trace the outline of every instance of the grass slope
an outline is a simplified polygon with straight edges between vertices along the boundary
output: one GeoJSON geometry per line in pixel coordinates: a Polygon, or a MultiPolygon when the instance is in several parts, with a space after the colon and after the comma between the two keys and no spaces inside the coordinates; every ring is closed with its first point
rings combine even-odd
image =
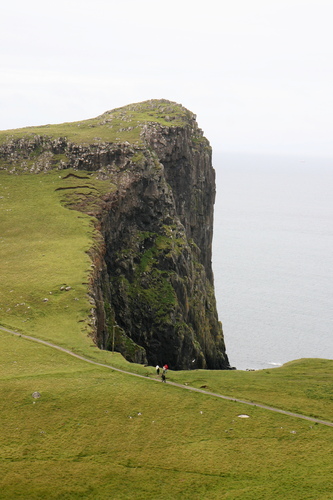
{"type": "Polygon", "coordinates": [[[305,359],[291,362],[279,368],[260,370],[251,372],[237,371],[227,371],[218,376],[212,371],[203,370],[188,372],[176,372],[171,376],[174,381],[200,388],[204,387],[208,391],[218,393],[252,402],[261,403],[282,409],[333,422],[333,361],[321,359],[305,359]]]}
{"type": "Polygon", "coordinates": [[[87,335],[83,336],[81,322],[86,321],[89,313],[89,304],[87,294],[87,285],[90,262],[87,252],[92,245],[93,227],[89,216],[62,207],[60,200],[61,192],[55,189],[64,183],[58,171],[40,175],[27,175],[13,176],[0,171],[0,271],[1,275],[0,290],[0,319],[2,324],[36,334],[41,338],[78,349],[86,347],[87,335]],[[67,292],[60,287],[72,287],[67,292]]]}
{"type": "MultiPolygon", "coordinates": [[[[286,499],[332,499],[332,428],[314,424],[268,411],[182,390],[168,385],[128,376],[89,364],[52,349],[2,332],[0,338],[0,399],[2,430],[0,438],[1,484],[0,499],[157,499],[286,499]],[[33,391],[40,391],[40,399],[32,399],[33,391]],[[245,413],[250,417],[245,419],[238,416],[245,413]]],[[[275,395],[278,400],[283,391],[278,375],[275,379],[275,395]]],[[[227,373],[213,372],[216,381],[227,373]]]]}

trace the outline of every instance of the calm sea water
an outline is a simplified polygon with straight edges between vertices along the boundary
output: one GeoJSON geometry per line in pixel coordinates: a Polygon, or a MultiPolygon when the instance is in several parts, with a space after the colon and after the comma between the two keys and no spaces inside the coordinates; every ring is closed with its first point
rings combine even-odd
{"type": "Polygon", "coordinates": [[[219,317],[223,324],[226,346],[230,364],[239,369],[259,369],[277,366],[289,361],[306,357],[333,359],[333,160],[287,157],[275,157],[229,154],[215,155],[213,163],[217,174],[217,197],[215,207],[213,262],[215,286],[219,317]]]}

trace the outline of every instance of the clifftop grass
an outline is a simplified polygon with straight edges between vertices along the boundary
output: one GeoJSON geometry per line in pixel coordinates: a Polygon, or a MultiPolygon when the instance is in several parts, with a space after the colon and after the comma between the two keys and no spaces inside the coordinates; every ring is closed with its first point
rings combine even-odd
{"type": "Polygon", "coordinates": [[[18,139],[35,135],[47,136],[53,138],[63,137],[76,144],[90,144],[102,142],[120,142],[141,143],[140,135],[143,126],[151,122],[171,127],[184,127],[189,121],[193,120],[194,115],[179,104],[164,100],[152,100],[134,104],[108,111],[95,118],[81,121],[59,124],[38,126],[4,131],[0,131],[0,145],[11,139],[18,139]]]}

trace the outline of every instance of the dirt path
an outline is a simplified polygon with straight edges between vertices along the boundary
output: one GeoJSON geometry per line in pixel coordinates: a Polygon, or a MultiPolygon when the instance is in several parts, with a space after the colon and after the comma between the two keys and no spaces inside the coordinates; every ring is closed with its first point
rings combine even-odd
{"type": "MultiPolygon", "coordinates": [[[[333,423],[323,420],[291,412],[265,405],[257,403],[246,401],[236,398],[230,397],[196,388],[168,381],[167,384],[183,389],[204,394],[210,396],[260,408],[290,416],[310,421],[316,423],[328,426],[333,427],[333,423]]],[[[83,361],[129,375],[160,383],[160,380],[155,378],[150,378],[146,376],[130,372],[108,365],[94,361],[74,353],[67,349],[49,342],[37,338],[22,334],[0,326],[0,330],[17,336],[29,340],[39,343],[58,350],[68,354],[83,361]]]]}

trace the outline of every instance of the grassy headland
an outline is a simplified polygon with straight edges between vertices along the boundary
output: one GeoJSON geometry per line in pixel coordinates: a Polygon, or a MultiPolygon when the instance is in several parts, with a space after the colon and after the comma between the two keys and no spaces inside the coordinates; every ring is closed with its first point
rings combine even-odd
{"type": "MultiPolygon", "coordinates": [[[[333,498],[332,475],[332,428],[266,410],[187,391],[149,380],[155,377],[154,368],[128,363],[118,354],[99,350],[93,345],[89,321],[90,307],[88,285],[91,268],[90,250],[98,243],[94,216],[96,197],[92,193],[104,194],[105,186],[93,173],[80,171],[81,181],[65,170],[31,175],[0,172],[0,325],[57,344],[94,360],[145,375],[148,379],[140,379],[86,363],[53,349],[0,331],[0,383],[2,432],[0,439],[1,482],[0,498],[7,499],[169,499],[259,499],[328,500],[333,498]],[[90,215],[70,209],[83,201],[90,215]],[[40,399],[31,398],[34,391],[40,391],[40,399]]],[[[275,369],[252,372],[200,370],[168,373],[170,380],[234,397],[265,404],[331,421],[333,413],[333,360],[299,360],[275,369]]],[[[122,109],[84,122],[0,133],[0,141],[9,136],[20,137],[31,134],[64,135],[74,142],[111,139],[138,140],[139,132],[129,115],[127,130],[119,130],[124,128],[122,109]]],[[[161,123],[179,123],[171,108],[166,111],[151,111],[161,123]]],[[[142,124],[151,118],[146,109],[142,114],[142,124]]]]}

